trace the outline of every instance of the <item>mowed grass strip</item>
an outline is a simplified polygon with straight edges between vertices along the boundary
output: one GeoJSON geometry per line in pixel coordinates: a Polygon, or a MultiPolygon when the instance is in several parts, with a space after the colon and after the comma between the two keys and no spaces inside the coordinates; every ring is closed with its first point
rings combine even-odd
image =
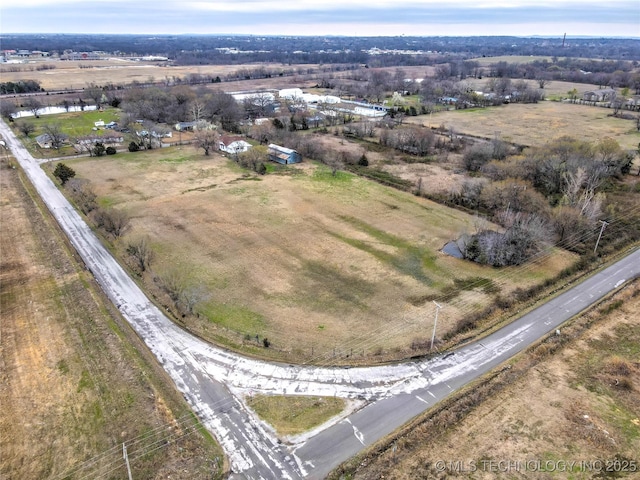
{"type": "Polygon", "coordinates": [[[256,413],[260,418],[272,426],[276,431],[278,435],[286,436],[295,435],[306,432],[326,422],[341,413],[345,408],[346,404],[345,400],[339,398],[314,396],[310,397],[304,396],[256,395],[248,398],[247,403],[256,413]]]}

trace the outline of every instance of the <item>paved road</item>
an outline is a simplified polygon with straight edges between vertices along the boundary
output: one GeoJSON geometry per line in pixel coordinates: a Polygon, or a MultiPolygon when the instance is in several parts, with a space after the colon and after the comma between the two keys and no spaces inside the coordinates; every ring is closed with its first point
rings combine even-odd
{"type": "Polygon", "coordinates": [[[203,342],[178,328],[150,301],[119,265],[5,124],[0,121],[0,132],[43,199],[102,288],[158,359],[205,425],[219,440],[230,460],[234,478],[263,478],[268,479],[323,478],[336,466],[466,384],[520,351],[626,281],[640,275],[640,250],[631,251],[626,258],[497,332],[458,351],[452,356],[388,366],[349,369],[293,366],[248,359],[203,342]],[[288,446],[280,444],[272,433],[251,413],[241,399],[250,392],[329,395],[366,401],[366,406],[327,428],[288,446]]]}

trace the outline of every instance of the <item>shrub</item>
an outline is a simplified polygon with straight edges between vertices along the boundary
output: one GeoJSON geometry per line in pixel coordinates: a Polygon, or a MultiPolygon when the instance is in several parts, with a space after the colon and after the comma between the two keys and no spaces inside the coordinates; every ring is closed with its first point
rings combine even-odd
{"type": "Polygon", "coordinates": [[[100,142],[97,142],[93,148],[93,154],[98,157],[104,155],[106,150],[104,144],[100,142]]]}
{"type": "Polygon", "coordinates": [[[65,183],[76,175],[75,171],[63,163],[59,163],[56,167],[53,173],[54,176],[59,179],[62,185],[65,185],[65,183]]]}
{"type": "Polygon", "coordinates": [[[136,152],[140,150],[140,146],[135,142],[131,141],[128,147],[129,152],[136,152]]]}
{"type": "Polygon", "coordinates": [[[105,151],[107,155],[113,155],[117,153],[117,151],[115,147],[110,146],[108,147],[107,147],[105,151]]]}

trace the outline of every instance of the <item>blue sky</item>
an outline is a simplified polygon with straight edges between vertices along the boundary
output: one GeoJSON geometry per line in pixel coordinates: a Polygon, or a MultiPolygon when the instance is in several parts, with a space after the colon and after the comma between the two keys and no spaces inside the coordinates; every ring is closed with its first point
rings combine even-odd
{"type": "Polygon", "coordinates": [[[84,0],[4,0],[0,9],[0,31],[4,33],[64,33],[221,34],[230,33],[264,35],[350,35],[357,36],[400,35],[438,36],[497,35],[531,36],[535,35],[562,36],[565,32],[569,36],[640,37],[640,0],[487,0],[293,0],[236,0],[232,1],[188,0],[107,0],[88,2],[84,0]]]}

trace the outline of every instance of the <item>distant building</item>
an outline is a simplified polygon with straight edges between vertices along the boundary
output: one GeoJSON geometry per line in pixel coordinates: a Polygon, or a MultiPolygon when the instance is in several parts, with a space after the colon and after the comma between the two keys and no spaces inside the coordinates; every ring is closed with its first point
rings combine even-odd
{"type": "Polygon", "coordinates": [[[268,156],[269,160],[285,165],[289,164],[300,163],[302,160],[302,156],[295,150],[273,144],[268,145],[268,156]]]}
{"type": "Polygon", "coordinates": [[[175,124],[174,128],[178,131],[192,131],[195,129],[197,122],[195,121],[190,121],[188,122],[179,122],[175,124]]]}
{"type": "Polygon", "coordinates": [[[611,101],[615,98],[616,94],[615,90],[611,88],[603,88],[605,89],[600,89],[592,91],[588,91],[583,94],[583,100],[588,101],[598,102],[611,101]]]}
{"type": "Polygon", "coordinates": [[[252,145],[244,140],[240,137],[234,136],[222,136],[219,141],[218,147],[220,151],[231,154],[236,154],[240,153],[245,152],[250,149],[252,145]]]}

